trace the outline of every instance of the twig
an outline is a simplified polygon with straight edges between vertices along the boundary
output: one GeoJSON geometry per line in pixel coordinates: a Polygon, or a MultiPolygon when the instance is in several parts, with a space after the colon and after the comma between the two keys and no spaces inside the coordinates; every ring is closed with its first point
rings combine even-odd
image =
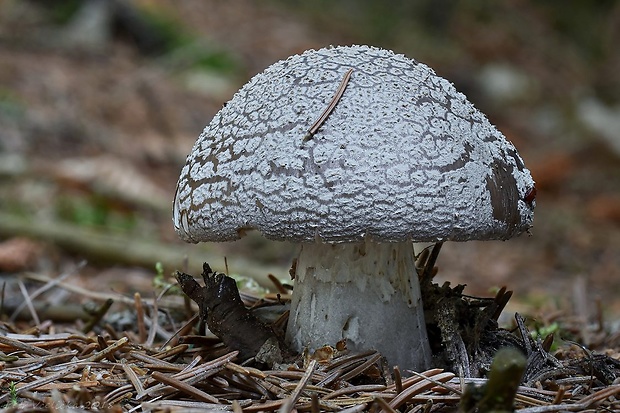
{"type": "Polygon", "coordinates": [[[175,378],[183,380],[187,380],[193,382],[200,381],[203,374],[208,374],[212,372],[216,372],[222,369],[226,366],[238,355],[238,351],[234,351],[226,354],[216,359],[210,361],[199,366],[195,368],[190,371],[184,371],[180,373],[174,375],[175,378]]]}
{"type": "Polygon", "coordinates": [[[286,400],[279,399],[281,400],[268,401],[263,403],[256,403],[244,408],[244,412],[250,413],[272,411],[282,407],[286,400]]]}
{"type": "Polygon", "coordinates": [[[365,410],[367,406],[365,403],[361,403],[359,404],[346,409],[341,410],[340,413],[357,413],[361,412],[365,410]]]}
{"type": "Polygon", "coordinates": [[[620,385],[612,385],[601,390],[582,399],[580,402],[572,404],[567,403],[563,404],[549,405],[526,408],[518,410],[519,413],[546,413],[564,411],[582,411],[589,408],[596,403],[598,403],[614,395],[620,394],[620,385]]]}
{"type": "Polygon", "coordinates": [[[142,394],[144,391],[144,387],[142,383],[133,369],[131,365],[124,363],[121,364],[121,365],[126,375],[136,391],[136,394],[142,394]]]}
{"type": "Polygon", "coordinates": [[[290,291],[283,285],[279,279],[272,274],[268,274],[268,279],[272,282],[276,289],[280,294],[288,294],[290,291]]]}
{"type": "MultiPolygon", "coordinates": [[[[410,387],[404,390],[393,399],[389,404],[393,409],[397,409],[405,403],[411,398],[416,395],[421,393],[431,388],[435,385],[435,381],[442,382],[450,380],[455,375],[451,373],[441,373],[434,376],[432,381],[429,380],[429,377],[425,377],[425,380],[421,381],[410,387]]],[[[384,412],[386,411],[382,410],[384,412]]]]}
{"type": "Polygon", "coordinates": [[[145,353],[136,351],[130,351],[128,355],[139,361],[146,363],[150,363],[152,368],[164,369],[168,371],[181,371],[183,367],[176,364],[171,363],[149,355],[145,353]]]}
{"type": "Polygon", "coordinates": [[[314,392],[311,396],[311,413],[320,413],[320,407],[318,395],[315,393],[314,392]]]}
{"type": "Polygon", "coordinates": [[[562,400],[563,399],[566,392],[566,388],[564,386],[560,386],[559,388],[552,404],[559,404],[562,400]]]}
{"type": "Polygon", "coordinates": [[[52,354],[50,351],[28,344],[19,341],[5,336],[0,335],[0,343],[11,347],[17,349],[25,351],[28,353],[34,354],[40,356],[48,356],[52,354]]]}
{"type": "MultiPolygon", "coordinates": [[[[437,380],[433,379],[433,375],[429,376],[410,370],[407,371],[422,379],[427,380],[438,386],[447,390],[451,392],[453,392],[460,396],[462,393],[460,390],[454,387],[448,385],[444,382],[437,380]]],[[[437,369],[433,370],[431,371],[436,371],[437,369]]],[[[449,380],[445,380],[447,381],[451,380],[450,378],[449,380]]],[[[424,372],[427,373],[429,372],[424,372]]]]}
{"type": "MultiPolygon", "coordinates": [[[[77,363],[57,373],[46,376],[25,385],[17,389],[17,394],[31,390],[39,388],[39,387],[52,382],[61,378],[77,370],[78,368],[77,363]]],[[[0,402],[6,402],[10,396],[10,392],[8,392],[1,396],[0,397],[0,402]]]]}
{"type": "Polygon", "coordinates": [[[143,307],[140,293],[135,291],[134,296],[134,303],[136,311],[137,327],[138,327],[139,337],[140,343],[143,344],[146,340],[146,330],[144,320],[144,316],[145,316],[143,307]]]}
{"type": "Polygon", "coordinates": [[[158,359],[164,359],[178,355],[184,353],[190,346],[187,344],[181,344],[167,350],[161,351],[155,354],[152,356],[158,359]]]}
{"type": "MultiPolygon", "coordinates": [[[[77,350],[70,350],[59,354],[54,354],[46,356],[41,356],[34,358],[19,358],[15,361],[11,361],[11,368],[19,368],[23,371],[29,371],[35,365],[52,365],[70,360],[78,354],[77,350]]],[[[5,373],[8,369],[5,366],[5,373]]]]}
{"type": "Polygon", "coordinates": [[[353,353],[345,355],[333,360],[333,361],[330,365],[326,367],[324,371],[327,372],[338,369],[339,368],[343,368],[350,363],[354,362],[358,362],[364,358],[378,353],[374,350],[369,350],[363,352],[357,353],[353,353]]]}
{"type": "Polygon", "coordinates": [[[434,274],[433,273],[436,261],[441,250],[443,242],[438,242],[433,245],[429,256],[426,260],[422,273],[420,277],[420,283],[426,283],[431,281],[434,274]]]}
{"type": "Polygon", "coordinates": [[[173,334],[171,336],[161,347],[160,345],[160,351],[168,346],[175,346],[178,342],[180,337],[188,334],[191,330],[196,322],[199,318],[199,314],[194,314],[190,319],[173,334]]]}
{"type": "Polygon", "coordinates": [[[523,317],[519,313],[515,313],[515,318],[520,335],[521,335],[524,346],[525,346],[526,354],[529,357],[533,350],[531,345],[529,331],[525,325],[525,321],[523,317]]]}
{"type": "Polygon", "coordinates": [[[327,400],[354,393],[369,392],[378,392],[386,390],[386,386],[377,384],[370,384],[368,385],[362,385],[346,387],[334,391],[324,396],[321,400],[327,400]]]}
{"type": "Polygon", "coordinates": [[[168,376],[162,373],[156,371],[152,373],[152,377],[156,380],[160,382],[170,386],[188,395],[196,398],[203,401],[214,403],[218,403],[218,399],[182,381],[175,379],[174,377],[168,376]]]}
{"type": "MultiPolygon", "coordinates": [[[[102,261],[112,262],[116,265],[135,265],[147,268],[152,268],[154,256],[166,267],[173,268],[179,268],[187,256],[189,268],[200,268],[203,261],[216,262],[220,259],[209,246],[203,245],[188,257],[189,248],[172,244],[155,243],[150,240],[141,239],[86,229],[77,225],[72,225],[65,222],[60,222],[36,220],[28,220],[16,214],[10,214],[0,211],[0,237],[24,236],[51,243],[69,251],[77,252],[81,256],[102,261]]],[[[265,274],[272,273],[276,274],[285,272],[283,268],[271,265],[261,265],[242,258],[236,257],[233,265],[246,276],[254,279],[262,285],[268,286],[270,283],[265,274]]],[[[88,297],[100,295],[94,292],[81,289],[88,297]]],[[[49,281],[50,277],[37,277],[45,282],[49,281]]],[[[129,297],[125,297],[128,302],[132,303],[133,299],[129,297]]],[[[29,273],[27,278],[33,278],[37,276],[29,273]]],[[[67,288],[65,283],[62,288],[67,288]]]]}
{"type": "Polygon", "coordinates": [[[233,400],[232,407],[232,411],[235,413],[243,413],[243,410],[238,400],[233,400]]]}
{"type": "Polygon", "coordinates": [[[511,291],[507,291],[507,289],[504,285],[497,293],[494,299],[495,307],[493,314],[491,315],[491,319],[497,322],[503,311],[508,302],[512,296],[513,292],[511,291]]]}
{"type": "Polygon", "coordinates": [[[394,383],[395,389],[397,394],[401,392],[402,392],[403,388],[402,383],[402,377],[399,366],[394,366],[393,370],[394,376],[394,383]]]}
{"type": "Polygon", "coordinates": [[[346,88],[352,74],[353,69],[349,69],[345,74],[338,87],[334,96],[327,107],[311,127],[308,132],[303,138],[303,142],[306,142],[311,139],[318,131],[333,111],[341,98],[346,88]]]}
{"type": "Polygon", "coordinates": [[[152,347],[155,340],[156,335],[159,328],[158,305],[158,300],[156,296],[153,300],[153,302],[149,326],[149,331],[145,345],[148,347],[152,347]]]}
{"type": "Polygon", "coordinates": [[[366,361],[360,365],[356,367],[350,371],[344,374],[339,378],[342,380],[347,381],[354,377],[363,372],[375,363],[381,359],[381,354],[377,353],[366,361]]]}
{"type": "Polygon", "coordinates": [[[313,360],[309,363],[308,367],[294,390],[289,398],[286,399],[284,403],[277,412],[281,413],[287,413],[291,412],[293,407],[297,401],[307,384],[314,372],[318,363],[317,360],[313,360]]]}
{"type": "Polygon", "coordinates": [[[94,328],[107,312],[115,301],[109,298],[103,304],[99,306],[89,320],[85,325],[81,331],[85,334],[89,332],[94,328]]]}
{"type": "Polygon", "coordinates": [[[117,350],[126,345],[129,341],[128,337],[123,337],[106,348],[94,354],[90,357],[84,361],[92,362],[99,361],[105,358],[112,353],[117,350]]]}
{"type": "MultiPolygon", "coordinates": [[[[170,377],[176,380],[183,381],[188,385],[192,385],[196,382],[200,381],[218,371],[219,370],[213,370],[211,363],[206,363],[199,367],[195,367],[202,361],[202,356],[197,356],[187,365],[182,369],[176,369],[174,373],[170,377]]],[[[166,389],[166,385],[159,383],[145,390],[144,393],[136,395],[136,399],[140,400],[141,399],[148,395],[153,396],[161,396],[169,393],[166,389]]]]}
{"type": "MultiPolygon", "coordinates": [[[[86,261],[80,261],[75,268],[62,274],[56,278],[50,280],[42,286],[30,294],[31,301],[40,295],[49,290],[57,286],[61,282],[70,276],[76,273],[80,270],[86,265],[86,261]]],[[[20,313],[23,309],[28,303],[28,301],[24,301],[24,302],[17,306],[10,317],[10,321],[13,322],[15,321],[20,313]]]]}
{"type": "Polygon", "coordinates": [[[389,404],[386,400],[381,397],[377,397],[373,400],[382,408],[382,411],[389,413],[397,413],[389,404]]]}
{"type": "Polygon", "coordinates": [[[37,326],[40,325],[40,320],[34,307],[32,301],[24,284],[21,279],[18,279],[17,281],[20,291],[22,294],[24,298],[24,302],[31,314],[33,320],[37,326]]]}
{"type": "MultiPolygon", "coordinates": [[[[87,354],[85,351],[81,352],[85,355],[90,353],[92,349],[96,348],[100,351],[106,350],[108,346],[106,340],[101,335],[97,335],[97,344],[94,348],[92,345],[87,346],[87,348],[90,347],[87,354]]],[[[112,353],[108,352],[105,358],[109,361],[115,363],[116,361],[112,353]]]]}
{"type": "Polygon", "coordinates": [[[69,390],[78,386],[82,388],[100,386],[99,381],[95,380],[81,380],[76,382],[61,382],[49,383],[38,386],[36,390],[39,391],[62,390],[69,390]]]}
{"type": "MultiPolygon", "coordinates": [[[[418,373],[414,371],[408,371],[412,373],[416,377],[409,377],[402,381],[401,385],[403,390],[423,380],[427,380],[428,378],[439,374],[444,372],[444,370],[439,368],[430,369],[422,373],[418,373]]],[[[387,387],[389,391],[395,390],[396,386],[397,385],[393,384],[387,387]]]]}

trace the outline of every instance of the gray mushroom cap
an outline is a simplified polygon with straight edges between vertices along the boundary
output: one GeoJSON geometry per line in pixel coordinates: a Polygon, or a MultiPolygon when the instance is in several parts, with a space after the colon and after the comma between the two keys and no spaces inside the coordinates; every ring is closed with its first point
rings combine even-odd
{"type": "Polygon", "coordinates": [[[198,139],[181,172],[174,201],[173,221],[179,236],[188,242],[236,240],[248,229],[257,229],[268,239],[304,242],[353,242],[368,238],[380,242],[507,239],[531,228],[534,205],[533,195],[534,182],[514,146],[450,83],[424,64],[386,50],[365,46],[349,46],[307,51],[274,64],[245,84],[213,119],[198,139]],[[349,68],[353,71],[344,93],[325,122],[311,140],[303,141],[310,128],[330,102],[349,68]]]}

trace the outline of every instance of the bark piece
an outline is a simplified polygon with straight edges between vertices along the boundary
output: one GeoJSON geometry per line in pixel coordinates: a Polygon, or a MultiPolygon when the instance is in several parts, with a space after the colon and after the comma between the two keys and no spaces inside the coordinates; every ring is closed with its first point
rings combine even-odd
{"type": "Polygon", "coordinates": [[[254,357],[257,362],[270,365],[281,362],[283,345],[270,326],[266,325],[244,306],[234,279],[223,274],[214,272],[207,263],[204,262],[202,276],[205,284],[204,288],[190,275],[177,271],[176,277],[182,289],[186,295],[198,304],[200,318],[214,334],[220,338],[224,344],[232,350],[239,350],[239,359],[244,360],[254,357]]]}

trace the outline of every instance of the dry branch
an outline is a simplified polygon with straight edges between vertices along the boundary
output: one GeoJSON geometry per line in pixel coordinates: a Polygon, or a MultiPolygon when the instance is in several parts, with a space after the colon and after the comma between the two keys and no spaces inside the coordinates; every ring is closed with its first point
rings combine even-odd
{"type": "MultiPolygon", "coordinates": [[[[202,268],[202,262],[216,262],[220,260],[220,256],[215,256],[205,245],[199,246],[184,246],[173,244],[163,244],[124,235],[117,235],[91,230],[64,222],[63,223],[40,220],[35,221],[26,219],[20,216],[0,212],[0,237],[23,236],[51,243],[90,260],[100,262],[110,262],[116,265],[133,265],[148,268],[153,268],[155,262],[160,262],[167,268],[181,268],[183,263],[187,259],[189,268],[202,268]]],[[[235,268],[241,269],[244,275],[254,279],[262,285],[271,287],[272,283],[269,279],[267,274],[284,274],[288,269],[262,265],[239,258],[234,259],[235,268]]]]}

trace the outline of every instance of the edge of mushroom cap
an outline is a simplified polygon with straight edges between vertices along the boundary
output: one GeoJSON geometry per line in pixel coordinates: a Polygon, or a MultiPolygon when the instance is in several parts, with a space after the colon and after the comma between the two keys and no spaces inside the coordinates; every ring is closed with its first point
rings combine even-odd
{"type": "MultiPolygon", "coordinates": [[[[513,145],[448,81],[438,76],[427,66],[390,51],[367,46],[342,46],[304,52],[274,64],[245,84],[206,127],[194,146],[181,173],[173,206],[173,222],[180,237],[188,242],[236,240],[248,230],[258,229],[269,239],[305,242],[352,242],[368,239],[385,242],[490,239],[507,239],[529,229],[532,225],[534,201],[527,198],[535,183],[513,145]],[[358,214],[364,206],[363,197],[345,206],[346,211],[329,218],[332,206],[323,208],[323,202],[334,202],[334,196],[322,200],[315,190],[296,186],[299,192],[273,202],[261,196],[265,191],[254,188],[264,185],[239,174],[241,165],[255,167],[254,174],[273,179],[276,186],[317,171],[335,174],[323,160],[342,148],[369,137],[349,126],[368,113],[343,115],[347,110],[357,109],[361,98],[354,94],[373,82],[367,70],[382,70],[372,66],[378,62],[407,73],[414,82],[406,86],[419,102],[408,106],[416,111],[400,113],[429,123],[425,116],[443,106],[450,108],[447,114],[457,120],[439,127],[461,129],[466,138],[445,134],[440,137],[459,147],[456,156],[440,165],[418,162],[417,168],[430,166],[425,173],[442,176],[452,185],[470,186],[464,199],[454,199],[459,193],[441,194],[433,205],[418,203],[414,197],[433,196],[430,190],[451,192],[444,187],[427,188],[423,193],[406,187],[412,199],[403,201],[401,193],[393,193],[392,203],[365,199],[372,208],[393,209],[378,217],[371,210],[358,214]],[[301,139],[331,96],[348,66],[354,68],[354,75],[341,101],[314,138],[304,146],[301,139]],[[314,197],[314,206],[301,211],[297,201],[306,197],[314,197]],[[466,210],[470,219],[482,218],[478,224],[463,224],[458,214],[466,210]],[[414,212],[415,219],[408,219],[403,207],[412,206],[428,210],[414,212]],[[214,206],[218,203],[233,205],[233,212],[218,212],[214,206]],[[438,210],[442,210],[441,216],[452,221],[446,225],[436,223],[438,210]],[[273,210],[278,203],[289,210],[288,215],[273,210]],[[446,212],[452,205],[438,205],[443,195],[444,204],[459,204],[453,211],[446,212]],[[371,215],[370,224],[353,221],[371,215]],[[419,103],[431,108],[421,116],[419,103]],[[267,126],[255,119],[266,117],[267,126]],[[485,169],[479,179],[471,178],[485,169]],[[472,191],[478,191],[478,197],[470,197],[472,191]],[[241,195],[233,195],[234,190],[244,191],[241,195]],[[337,134],[336,145],[329,140],[337,134]],[[266,219],[266,210],[275,216],[266,219]],[[356,137],[343,143],[354,132],[356,137]],[[227,162],[240,164],[229,168],[227,162]],[[295,112],[295,119],[285,118],[295,112]],[[273,158],[264,160],[266,152],[273,158]],[[317,69],[317,61],[324,66],[317,69]]],[[[317,186],[345,197],[349,185],[357,173],[342,174],[332,182],[322,182],[317,186]]],[[[411,127],[404,120],[393,120],[387,127],[411,133],[411,127]]],[[[395,84],[395,89],[379,92],[373,90],[373,95],[387,95],[393,101],[401,103],[402,96],[391,96],[400,86],[395,84]]],[[[419,123],[414,129],[428,135],[432,125],[419,123]]],[[[429,143],[414,135],[407,140],[418,140],[417,145],[429,143]]],[[[393,78],[382,72],[381,82],[387,83],[393,78]]],[[[356,162],[364,162],[363,157],[348,154],[356,162]]],[[[400,147],[392,145],[391,150],[398,152],[400,147]]],[[[439,118],[430,116],[432,122],[439,118]]]]}

